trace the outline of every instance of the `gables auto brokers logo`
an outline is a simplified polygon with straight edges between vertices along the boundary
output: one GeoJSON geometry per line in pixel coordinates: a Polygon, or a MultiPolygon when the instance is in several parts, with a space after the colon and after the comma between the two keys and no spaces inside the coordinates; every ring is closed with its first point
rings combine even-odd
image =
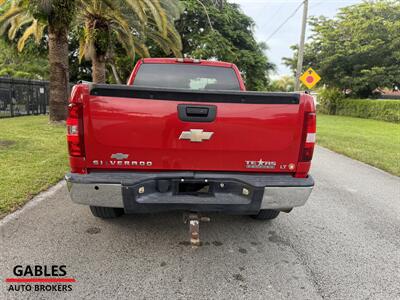
{"type": "Polygon", "coordinates": [[[68,277],[66,267],[65,265],[16,265],[13,269],[13,277],[6,278],[5,282],[9,284],[7,288],[9,292],[66,292],[72,291],[73,283],[77,282],[74,278],[68,277]]]}

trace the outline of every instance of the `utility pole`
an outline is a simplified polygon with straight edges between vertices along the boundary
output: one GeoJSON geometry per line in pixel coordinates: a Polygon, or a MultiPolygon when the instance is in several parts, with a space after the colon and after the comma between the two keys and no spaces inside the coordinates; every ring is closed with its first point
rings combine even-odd
{"type": "Polygon", "coordinates": [[[307,21],[308,9],[308,0],[304,0],[303,5],[304,5],[303,9],[302,28],[301,32],[300,43],[298,53],[298,59],[296,72],[295,81],[295,91],[299,91],[300,87],[300,82],[299,78],[301,74],[303,65],[304,50],[305,38],[305,34],[307,21]]]}

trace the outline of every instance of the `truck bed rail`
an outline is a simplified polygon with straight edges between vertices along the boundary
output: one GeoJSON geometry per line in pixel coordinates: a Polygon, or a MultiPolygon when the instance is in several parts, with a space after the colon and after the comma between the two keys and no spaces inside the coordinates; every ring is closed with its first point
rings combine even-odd
{"type": "Polygon", "coordinates": [[[208,102],[219,103],[232,103],[255,104],[299,104],[300,97],[300,93],[280,93],[264,92],[242,91],[213,91],[178,89],[171,89],[148,87],[139,87],[120,85],[90,84],[90,95],[96,96],[115,97],[138,99],[181,101],[201,102],[204,103],[208,102]]]}

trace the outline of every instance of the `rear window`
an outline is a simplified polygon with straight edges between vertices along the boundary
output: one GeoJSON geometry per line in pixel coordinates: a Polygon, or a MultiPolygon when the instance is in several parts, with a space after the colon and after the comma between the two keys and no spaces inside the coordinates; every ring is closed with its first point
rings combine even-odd
{"type": "Polygon", "coordinates": [[[205,66],[189,64],[142,64],[140,67],[133,84],[134,86],[151,87],[172,88],[198,90],[240,90],[240,86],[236,74],[232,68],[205,66]]]}

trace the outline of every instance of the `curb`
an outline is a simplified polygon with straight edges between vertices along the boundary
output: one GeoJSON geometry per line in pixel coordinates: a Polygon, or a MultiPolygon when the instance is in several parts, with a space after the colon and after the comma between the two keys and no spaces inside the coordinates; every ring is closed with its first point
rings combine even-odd
{"type": "Polygon", "coordinates": [[[66,185],[64,180],[60,180],[57,184],[42,192],[37,195],[30,200],[21,208],[10,214],[5,216],[1,221],[0,219],[0,227],[3,226],[9,222],[13,220],[18,219],[19,215],[31,209],[37,205],[44,200],[45,200],[52,196],[66,185]]]}

